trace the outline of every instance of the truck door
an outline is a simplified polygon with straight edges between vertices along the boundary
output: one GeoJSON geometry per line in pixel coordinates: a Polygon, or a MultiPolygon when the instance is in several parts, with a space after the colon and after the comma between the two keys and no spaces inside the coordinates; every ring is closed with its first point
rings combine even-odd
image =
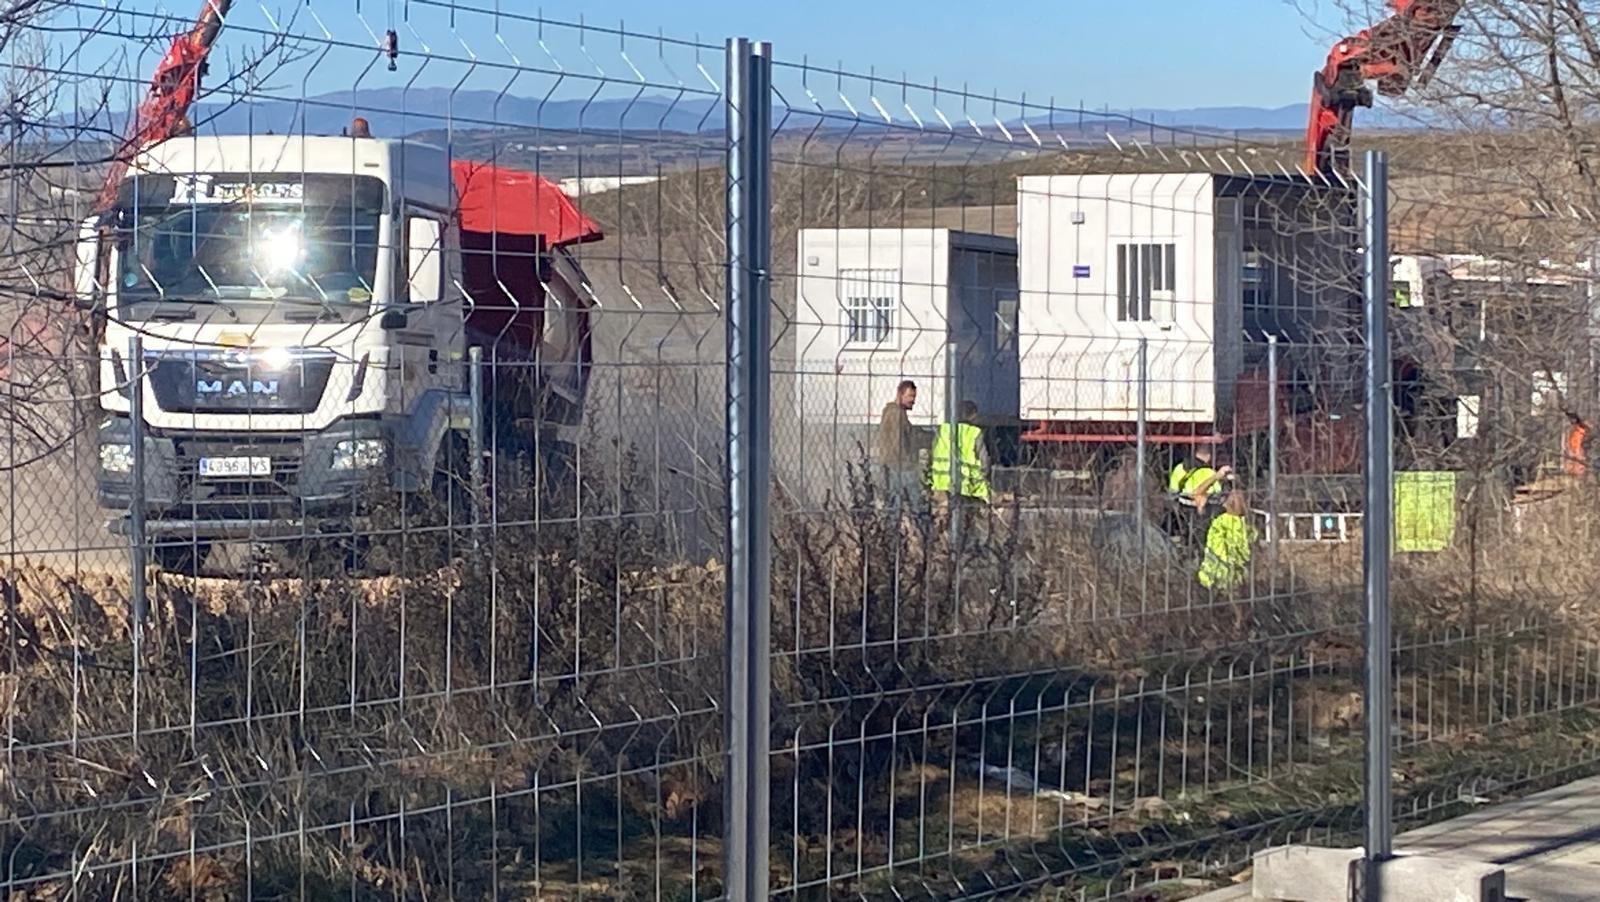
{"type": "Polygon", "coordinates": [[[461,392],[464,384],[461,359],[462,329],[460,298],[450,261],[450,228],[438,212],[415,208],[406,210],[403,227],[404,257],[399,288],[405,293],[405,324],[393,331],[393,346],[398,365],[403,410],[411,408],[425,392],[461,392]]]}

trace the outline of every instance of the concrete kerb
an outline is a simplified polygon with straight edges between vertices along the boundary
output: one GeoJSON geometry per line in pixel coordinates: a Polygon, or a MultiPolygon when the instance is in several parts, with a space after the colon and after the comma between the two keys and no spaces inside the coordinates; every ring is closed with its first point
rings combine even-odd
{"type": "MultiPolygon", "coordinates": [[[[1340,849],[1292,845],[1263,850],[1253,857],[1252,899],[1282,902],[1348,902],[1357,898],[1362,872],[1362,848],[1340,849]]],[[[1420,855],[1400,855],[1381,864],[1380,875],[1384,899],[1407,900],[1436,900],[1440,902],[1502,902],[1505,898],[1505,871],[1499,866],[1462,858],[1420,855]]]]}
{"type": "Polygon", "coordinates": [[[1254,855],[1251,885],[1253,898],[1280,900],[1284,902],[1349,902],[1353,878],[1358,877],[1363,849],[1340,849],[1298,845],[1290,845],[1262,850],[1254,855]]]}

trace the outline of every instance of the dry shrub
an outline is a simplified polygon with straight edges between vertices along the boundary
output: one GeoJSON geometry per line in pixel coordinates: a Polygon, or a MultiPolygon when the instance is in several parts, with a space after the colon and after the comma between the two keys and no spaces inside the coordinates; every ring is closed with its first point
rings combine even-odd
{"type": "MultiPolygon", "coordinates": [[[[503,489],[496,500],[508,521],[478,533],[421,525],[383,537],[400,565],[392,575],[232,581],[160,577],[150,587],[152,617],[135,658],[126,579],[73,577],[30,565],[6,573],[1,715],[7,726],[5,847],[14,877],[39,899],[58,894],[75,868],[79,895],[107,898],[133,883],[149,898],[325,893],[482,896],[491,885],[528,888],[536,865],[546,891],[643,892],[641,860],[707,864],[720,826],[724,576],[721,563],[669,550],[669,525],[646,478],[603,470],[609,486],[585,486],[583,497],[534,499],[532,486],[503,489]]],[[[893,853],[884,837],[911,835],[911,801],[973,798],[984,762],[1028,762],[1086,796],[1081,842],[1106,843],[1153,828],[1151,773],[1197,785],[1211,770],[1249,757],[1249,742],[1310,742],[1272,729],[1212,747],[1198,734],[1150,741],[1174,725],[1258,719],[1266,701],[1296,681],[1310,715],[1301,730],[1351,736],[1353,702],[1359,596],[1352,546],[1286,554],[1284,573],[1264,574],[1235,596],[1199,596],[1187,569],[1139,568],[1104,552],[1091,515],[1048,515],[1004,505],[971,514],[952,547],[947,510],[891,508],[858,473],[850,492],[816,513],[779,511],[773,557],[774,837],[804,851],[790,880],[808,880],[836,846],[882,863],[893,853]]],[[[1397,623],[1438,627],[1478,615],[1587,617],[1595,561],[1592,492],[1585,487],[1511,510],[1489,506],[1451,551],[1397,562],[1397,623]]],[[[1309,812],[1346,787],[1337,744],[1302,763],[1297,804],[1309,812]],[[1326,788],[1310,768],[1328,766],[1326,788]]],[[[927,825],[961,835],[1009,815],[1031,825],[1036,799],[1021,791],[1004,808],[956,805],[957,822],[927,825]]],[[[1425,676],[1448,697],[1463,665],[1454,658],[1415,659],[1402,688],[1425,676]]],[[[1271,804],[1247,815],[1222,801],[1228,830],[1270,829],[1271,804]]],[[[1511,650],[1538,675],[1567,657],[1526,643],[1511,650]]],[[[1018,836],[1049,833],[1049,810],[1018,836]]],[[[1222,815],[1185,809],[1197,825],[1222,815]]],[[[627,450],[609,460],[631,474],[627,450]]],[[[714,886],[715,866],[695,878],[714,886]]]]}
{"type": "Polygon", "coordinates": [[[581,518],[555,504],[545,522],[501,526],[478,537],[455,535],[456,559],[442,563],[418,553],[444,543],[444,532],[421,528],[385,537],[403,546],[396,575],[235,581],[161,576],[149,585],[151,616],[135,653],[127,579],[72,577],[34,566],[5,573],[4,690],[0,705],[11,747],[5,766],[5,855],[11,876],[37,898],[55,897],[75,870],[79,896],[104,899],[131,889],[148,898],[223,898],[332,890],[432,895],[449,886],[469,897],[528,880],[530,849],[558,859],[576,824],[589,819],[602,832],[640,834],[653,822],[689,823],[713,790],[721,722],[714,701],[720,678],[722,574],[717,565],[666,557],[651,544],[651,521],[622,493],[588,498],[581,518]],[[496,847],[504,865],[498,873],[486,866],[496,847]]]}
{"type": "Polygon", "coordinates": [[[1459,511],[1455,541],[1443,552],[1397,555],[1393,571],[1397,629],[1404,631],[1431,631],[1446,627],[1472,630],[1528,621],[1560,621],[1574,627],[1594,625],[1600,612],[1592,602],[1600,588],[1600,495],[1592,482],[1564,479],[1537,484],[1515,495],[1484,489],[1466,492],[1459,511]]]}

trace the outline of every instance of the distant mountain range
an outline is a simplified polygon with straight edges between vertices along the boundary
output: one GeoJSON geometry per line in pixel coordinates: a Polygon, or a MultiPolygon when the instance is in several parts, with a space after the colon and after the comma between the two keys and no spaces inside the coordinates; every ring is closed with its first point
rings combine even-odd
{"type": "MultiPolygon", "coordinates": [[[[535,129],[588,134],[656,132],[688,133],[721,131],[724,123],[720,101],[701,95],[549,100],[478,90],[453,91],[447,88],[385,88],[359,92],[336,91],[300,100],[257,100],[229,105],[208,103],[197,106],[195,119],[206,132],[339,134],[355,115],[367,118],[375,134],[391,136],[429,132],[496,128],[535,129]]],[[[1030,115],[1028,120],[1035,128],[1049,123],[1062,132],[1136,132],[1153,124],[1157,127],[1212,132],[1297,132],[1305,128],[1306,110],[1302,103],[1278,107],[1226,106],[1174,109],[1149,108],[1095,112],[1063,111],[1053,116],[1030,115]]],[[[776,110],[773,116],[787,128],[813,128],[820,115],[814,110],[776,110]]],[[[1362,122],[1366,127],[1405,128],[1413,123],[1382,111],[1363,111],[1362,122]]],[[[853,125],[854,116],[843,111],[826,113],[827,125],[853,125]]],[[[858,127],[881,128],[881,119],[864,115],[858,127]]],[[[925,122],[938,122],[932,110],[920,111],[925,122]]]]}

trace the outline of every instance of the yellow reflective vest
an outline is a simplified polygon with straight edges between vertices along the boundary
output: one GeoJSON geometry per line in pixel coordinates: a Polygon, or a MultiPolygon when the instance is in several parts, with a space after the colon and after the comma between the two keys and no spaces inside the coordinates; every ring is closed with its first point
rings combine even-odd
{"type": "Polygon", "coordinates": [[[1199,582],[1208,589],[1219,590],[1232,589],[1244,582],[1248,574],[1254,538],[1253,530],[1243,517],[1223,511],[1213,519],[1207,531],[1204,555],[1197,574],[1199,582]]]}
{"type": "MultiPolygon", "coordinates": [[[[989,487],[977,453],[982,433],[980,427],[963,423],[956,427],[959,440],[961,495],[985,501],[989,500],[989,487]]],[[[930,470],[928,484],[931,491],[938,492],[949,492],[951,485],[951,424],[945,423],[940,426],[931,451],[930,470]]]]}
{"type": "Polygon", "coordinates": [[[1201,465],[1192,470],[1187,467],[1186,463],[1180,461],[1169,474],[1168,491],[1172,493],[1191,494],[1207,480],[1215,475],[1215,470],[1209,466],[1201,465]]]}

